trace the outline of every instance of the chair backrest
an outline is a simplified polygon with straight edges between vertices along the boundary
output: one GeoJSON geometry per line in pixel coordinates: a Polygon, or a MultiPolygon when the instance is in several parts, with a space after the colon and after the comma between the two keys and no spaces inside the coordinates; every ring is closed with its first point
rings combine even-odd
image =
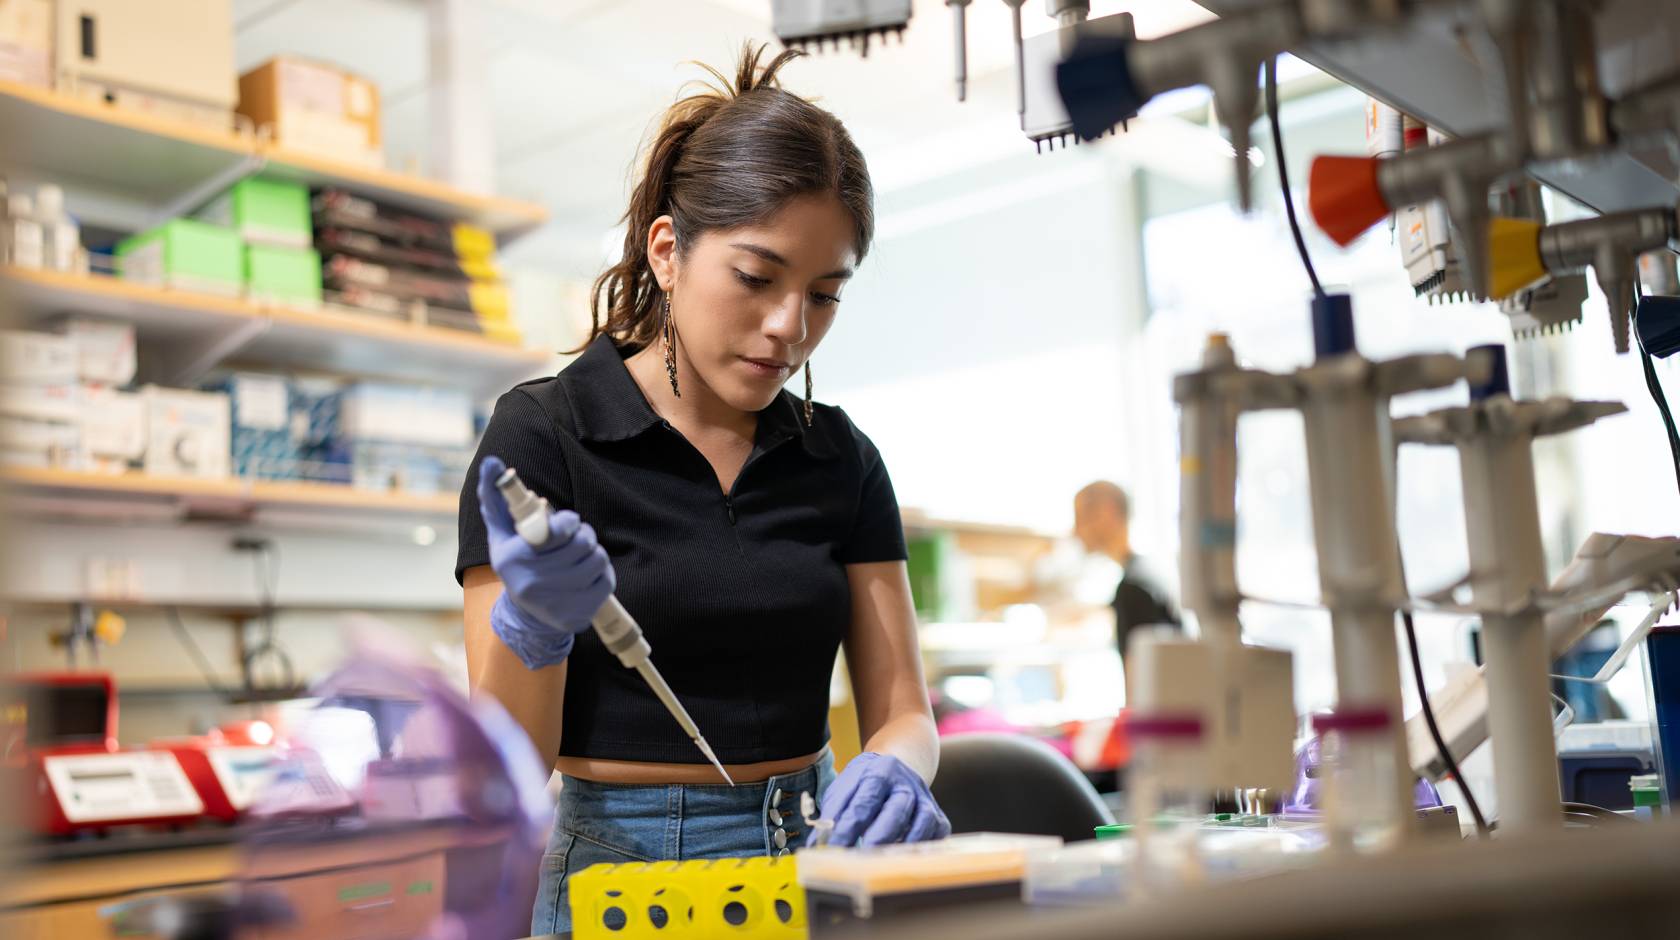
{"type": "Polygon", "coordinates": [[[941,737],[940,763],[931,791],[950,820],[954,833],[985,831],[1059,836],[1068,841],[1092,839],[1096,826],[1114,824],[1114,817],[1089,781],[1065,756],[1039,740],[1021,734],[971,733],[941,737]]]}

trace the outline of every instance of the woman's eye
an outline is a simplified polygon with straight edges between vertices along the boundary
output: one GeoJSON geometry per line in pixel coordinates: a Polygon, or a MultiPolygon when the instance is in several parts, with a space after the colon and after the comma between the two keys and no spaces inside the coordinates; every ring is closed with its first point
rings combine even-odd
{"type": "Polygon", "coordinates": [[[820,306],[831,306],[840,303],[840,297],[818,292],[812,292],[811,297],[812,301],[820,306]]]}
{"type": "Polygon", "coordinates": [[[770,279],[753,276],[737,269],[734,272],[737,279],[744,285],[750,288],[760,288],[766,286],[771,283],[770,279]]]}

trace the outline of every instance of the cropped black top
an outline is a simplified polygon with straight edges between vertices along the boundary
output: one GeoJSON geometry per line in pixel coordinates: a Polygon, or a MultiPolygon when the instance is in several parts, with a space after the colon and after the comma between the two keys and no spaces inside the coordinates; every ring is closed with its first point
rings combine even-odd
{"type": "MultiPolygon", "coordinates": [[[[476,492],[477,463],[491,453],[517,469],[527,485],[557,508],[571,508],[595,528],[617,574],[617,596],[646,633],[657,666],[724,763],[747,763],[785,759],[816,752],[826,744],[829,676],[852,615],[845,565],[906,559],[901,519],[889,476],[873,444],[838,407],[817,405],[808,429],[798,401],[785,390],[759,415],[754,446],[730,492],[723,492],[707,459],[652,409],[622,362],[627,353],[603,335],[559,375],[518,385],[498,400],[460,498],[457,581],[467,569],[490,563],[476,492]]],[[[561,756],[700,764],[704,759],[636,673],[623,667],[591,631],[580,635],[570,657],[564,700],[561,756]]]]}

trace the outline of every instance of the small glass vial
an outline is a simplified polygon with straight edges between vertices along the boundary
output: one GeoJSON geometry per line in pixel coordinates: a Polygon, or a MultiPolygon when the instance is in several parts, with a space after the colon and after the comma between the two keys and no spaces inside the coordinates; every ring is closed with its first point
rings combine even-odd
{"type": "Polygon", "coordinates": [[[1321,774],[1325,781],[1326,826],[1332,844],[1343,849],[1375,852],[1399,842],[1407,820],[1395,818],[1395,788],[1401,784],[1401,769],[1397,765],[1391,718],[1385,710],[1356,708],[1315,716],[1312,725],[1321,738],[1321,774]]]}
{"type": "Polygon", "coordinates": [[[1203,868],[1196,847],[1211,804],[1208,780],[1208,762],[1201,716],[1190,714],[1134,714],[1127,718],[1126,730],[1132,749],[1127,778],[1127,790],[1137,848],[1137,872],[1143,886],[1169,887],[1200,882],[1203,868]]]}

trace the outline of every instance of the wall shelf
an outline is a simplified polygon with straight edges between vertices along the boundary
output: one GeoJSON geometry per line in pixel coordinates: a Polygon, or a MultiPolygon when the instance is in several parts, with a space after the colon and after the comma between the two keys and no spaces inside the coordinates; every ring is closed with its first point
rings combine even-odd
{"type": "Polygon", "coordinates": [[[137,473],[111,475],[37,468],[9,467],[0,470],[0,484],[16,496],[71,497],[82,503],[98,500],[120,503],[148,502],[174,508],[182,513],[237,518],[265,509],[299,509],[338,512],[353,516],[373,515],[424,518],[454,518],[459,500],[454,493],[418,494],[367,491],[348,486],[319,483],[226,479],[216,480],[155,476],[137,473]]]}
{"type": "Polygon", "coordinates": [[[192,384],[211,368],[233,362],[432,382],[441,375],[481,393],[499,392],[538,371],[551,358],[549,353],[459,330],[394,321],[342,308],[297,309],[124,281],[113,277],[76,275],[11,267],[0,269],[0,289],[9,298],[20,326],[40,326],[59,314],[78,313],[115,317],[134,324],[140,340],[144,377],[178,385],[192,384]]]}
{"type": "MultiPolygon", "coordinates": [[[[60,610],[82,602],[94,608],[132,612],[179,611],[237,620],[256,618],[266,610],[258,601],[249,597],[202,597],[176,598],[148,596],[130,597],[79,596],[11,591],[0,593],[0,604],[44,610],[60,610]]],[[[394,602],[390,601],[359,602],[352,600],[311,599],[304,601],[279,600],[272,606],[275,613],[333,613],[353,611],[387,614],[406,614],[458,618],[462,613],[461,603],[394,602]]]]}
{"type": "Polygon", "coordinates": [[[190,210],[242,176],[263,172],[316,185],[333,185],[413,211],[486,227],[505,243],[546,223],[548,211],[541,205],[508,198],[467,192],[434,180],[383,169],[367,168],[289,151],[252,134],[195,125],[14,82],[0,80],[0,165],[30,169],[72,187],[81,186],[103,194],[119,193],[158,208],[166,215],[190,210]]]}

